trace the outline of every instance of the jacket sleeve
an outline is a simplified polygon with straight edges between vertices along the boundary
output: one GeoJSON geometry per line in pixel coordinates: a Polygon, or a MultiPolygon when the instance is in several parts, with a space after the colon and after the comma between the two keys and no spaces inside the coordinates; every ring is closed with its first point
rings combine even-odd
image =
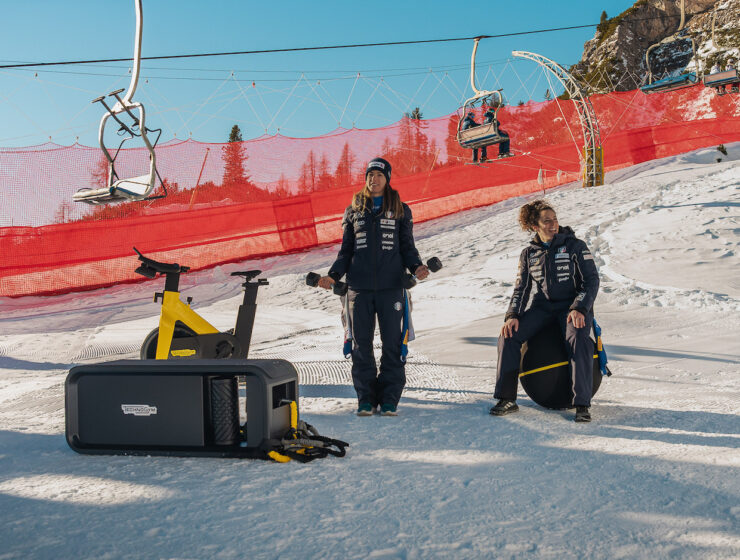
{"type": "Polygon", "coordinates": [[[415,246],[413,235],[413,218],[411,210],[405,203],[403,206],[404,214],[399,227],[399,245],[402,262],[404,267],[414,273],[417,267],[422,264],[418,251],[415,246]]]}
{"type": "Polygon", "coordinates": [[[529,273],[528,252],[525,247],[520,256],[516,281],[513,294],[511,298],[509,307],[505,316],[505,321],[511,318],[519,319],[524,312],[528,303],[532,284],[532,278],[529,273]]]}
{"type": "Polygon", "coordinates": [[[572,258],[575,264],[576,284],[580,289],[569,309],[578,311],[585,314],[592,310],[599,288],[600,281],[598,271],[592,255],[585,242],[579,240],[572,254],[572,258]]]}
{"type": "Polygon", "coordinates": [[[338,282],[348,271],[354,253],[355,241],[354,222],[351,218],[353,212],[350,206],[345,211],[342,221],[343,235],[341,246],[337,258],[329,270],[328,276],[338,282]]]}

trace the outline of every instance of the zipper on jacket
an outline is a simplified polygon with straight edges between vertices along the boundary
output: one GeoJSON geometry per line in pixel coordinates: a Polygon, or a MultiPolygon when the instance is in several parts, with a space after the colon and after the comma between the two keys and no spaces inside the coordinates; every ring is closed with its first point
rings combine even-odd
{"type": "Polygon", "coordinates": [[[377,241],[375,232],[376,226],[376,220],[379,218],[372,213],[371,214],[371,222],[372,258],[373,289],[377,292],[377,274],[378,274],[376,261],[377,241]]]}

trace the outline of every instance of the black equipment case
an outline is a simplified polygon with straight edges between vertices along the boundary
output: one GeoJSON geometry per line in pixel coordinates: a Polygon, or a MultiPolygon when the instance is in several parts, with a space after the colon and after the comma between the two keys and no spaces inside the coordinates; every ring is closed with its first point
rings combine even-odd
{"type": "Polygon", "coordinates": [[[79,453],[98,454],[245,457],[263,457],[270,446],[270,440],[280,439],[291,426],[290,403],[294,401],[298,406],[298,376],[295,367],[286,360],[229,359],[224,360],[125,360],[73,367],[67,377],[65,387],[66,438],[71,448],[79,453]],[[241,415],[248,419],[244,425],[240,420],[240,380],[246,385],[246,395],[242,394],[241,415]]]}

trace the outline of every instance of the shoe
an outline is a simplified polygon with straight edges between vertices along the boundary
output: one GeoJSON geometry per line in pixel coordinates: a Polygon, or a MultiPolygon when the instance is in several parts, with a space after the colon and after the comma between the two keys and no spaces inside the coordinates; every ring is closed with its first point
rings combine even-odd
{"type": "Polygon", "coordinates": [[[515,401],[503,399],[501,399],[490,409],[489,414],[499,416],[519,411],[519,408],[515,401]]]}
{"type": "Polygon", "coordinates": [[[591,416],[589,411],[589,407],[583,406],[577,406],[576,409],[575,422],[591,422],[591,416]]]}
{"type": "Polygon", "coordinates": [[[473,159],[471,163],[473,164],[477,164],[476,165],[480,162],[476,159],[473,159]]]}
{"type": "Polygon", "coordinates": [[[480,161],[481,165],[483,163],[487,163],[493,161],[487,158],[482,158],[480,161]]]}
{"type": "Polygon", "coordinates": [[[372,416],[375,410],[375,407],[369,403],[365,402],[359,404],[356,413],[357,416],[361,416],[363,417],[368,416],[372,416]]]}
{"type": "Polygon", "coordinates": [[[397,416],[397,406],[395,405],[386,403],[381,406],[381,410],[380,414],[383,416],[397,416]]]}

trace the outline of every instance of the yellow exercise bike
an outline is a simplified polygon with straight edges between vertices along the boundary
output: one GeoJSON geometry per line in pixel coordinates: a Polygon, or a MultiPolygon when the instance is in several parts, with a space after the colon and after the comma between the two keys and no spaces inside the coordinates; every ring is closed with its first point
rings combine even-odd
{"type": "Polygon", "coordinates": [[[270,284],[265,278],[253,281],[262,271],[256,270],[231,273],[231,276],[243,276],[244,298],[238,310],[235,328],[222,333],[190,307],[193,298],[187,297],[185,303],[180,299],[179,282],[180,274],[188,272],[191,268],[174,263],[162,263],[146,257],[134,247],[141,263],[135,272],[153,280],[159,273],[166,277],[164,291],[155,293],[154,302],[162,301],[159,327],[151,331],[142,344],[140,355],[141,359],[200,359],[247,358],[251,339],[256,309],[256,302],[258,287],[270,284]]]}

